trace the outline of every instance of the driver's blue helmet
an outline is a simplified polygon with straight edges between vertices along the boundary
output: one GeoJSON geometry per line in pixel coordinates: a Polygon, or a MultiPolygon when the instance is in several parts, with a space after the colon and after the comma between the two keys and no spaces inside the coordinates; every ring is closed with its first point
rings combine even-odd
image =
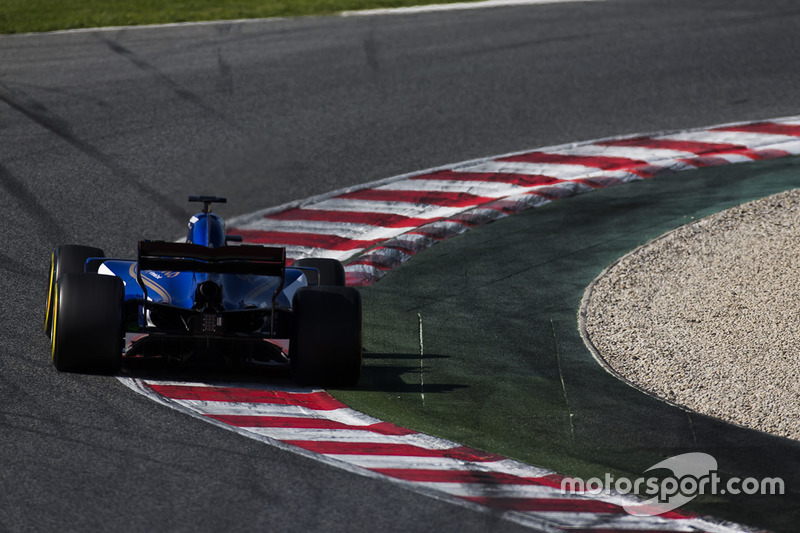
{"type": "Polygon", "coordinates": [[[226,242],[226,230],[224,220],[219,216],[213,213],[200,213],[193,216],[189,221],[188,226],[187,243],[197,244],[215,248],[225,246],[226,242]]]}

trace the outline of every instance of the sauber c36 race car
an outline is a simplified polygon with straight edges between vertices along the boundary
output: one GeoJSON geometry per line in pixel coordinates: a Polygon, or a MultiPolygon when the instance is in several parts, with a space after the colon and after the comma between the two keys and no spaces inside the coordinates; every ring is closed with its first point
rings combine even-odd
{"type": "Polygon", "coordinates": [[[295,381],[305,385],[354,386],[360,378],[362,358],[362,311],[359,291],[346,285],[343,267],[336,259],[303,258],[288,266],[284,248],[239,244],[242,237],[226,234],[224,219],[211,212],[211,203],[226,201],[225,197],[191,196],[189,202],[203,202],[203,210],[190,219],[186,242],[140,241],[136,260],[106,258],[101,248],[73,245],[58,246],[51,258],[50,281],[44,330],[50,336],[52,361],[59,371],[115,373],[124,361],[154,358],[181,363],[193,361],[226,361],[232,363],[289,364],[295,381]]]}

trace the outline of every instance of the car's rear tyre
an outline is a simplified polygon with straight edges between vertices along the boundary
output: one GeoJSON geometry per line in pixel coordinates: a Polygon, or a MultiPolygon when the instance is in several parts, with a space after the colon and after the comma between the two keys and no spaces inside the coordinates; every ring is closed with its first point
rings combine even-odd
{"type": "Polygon", "coordinates": [[[124,286],[120,278],[89,273],[85,274],[65,274],[56,281],[51,337],[52,347],[52,362],[59,371],[98,373],[114,373],[120,369],[123,345],[123,314],[124,286]]]}
{"type": "Polygon", "coordinates": [[[344,287],[346,283],[345,271],[341,262],[335,259],[327,258],[303,258],[294,262],[292,266],[317,269],[319,273],[318,282],[316,276],[316,272],[312,271],[304,271],[311,285],[332,286],[337,286],[344,287]]]}
{"type": "Polygon", "coordinates": [[[55,289],[58,279],[65,274],[72,274],[83,273],[87,259],[94,257],[105,257],[104,251],[98,248],[78,245],[63,245],[56,248],[51,256],[49,285],[44,330],[49,337],[52,330],[53,304],[55,297],[55,289]]]}
{"type": "Polygon", "coordinates": [[[353,287],[305,287],[298,290],[294,296],[293,305],[294,318],[289,353],[293,376],[299,384],[336,387],[351,387],[357,384],[361,376],[362,356],[362,309],[360,293],[353,287]]]}

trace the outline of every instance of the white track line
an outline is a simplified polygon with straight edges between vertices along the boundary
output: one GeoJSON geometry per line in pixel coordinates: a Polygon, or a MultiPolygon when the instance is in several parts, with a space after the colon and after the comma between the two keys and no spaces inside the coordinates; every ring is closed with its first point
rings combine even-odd
{"type": "Polygon", "coordinates": [[[424,13],[448,11],[480,9],[500,7],[509,7],[563,3],[592,2],[604,1],[602,0],[486,0],[478,2],[461,2],[445,4],[437,4],[396,8],[376,9],[370,9],[354,11],[349,11],[341,13],[342,16],[360,16],[393,15],[424,13]]]}

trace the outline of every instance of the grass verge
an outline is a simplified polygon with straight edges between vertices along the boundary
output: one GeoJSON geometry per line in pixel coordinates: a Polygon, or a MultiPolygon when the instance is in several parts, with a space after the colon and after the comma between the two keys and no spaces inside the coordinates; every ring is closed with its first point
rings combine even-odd
{"type": "Polygon", "coordinates": [[[330,14],[344,11],[408,6],[439,3],[453,3],[460,0],[170,0],[166,1],[150,0],[1,0],[0,5],[0,33],[42,32],[69,29],[216,20],[302,16],[330,14]]]}

